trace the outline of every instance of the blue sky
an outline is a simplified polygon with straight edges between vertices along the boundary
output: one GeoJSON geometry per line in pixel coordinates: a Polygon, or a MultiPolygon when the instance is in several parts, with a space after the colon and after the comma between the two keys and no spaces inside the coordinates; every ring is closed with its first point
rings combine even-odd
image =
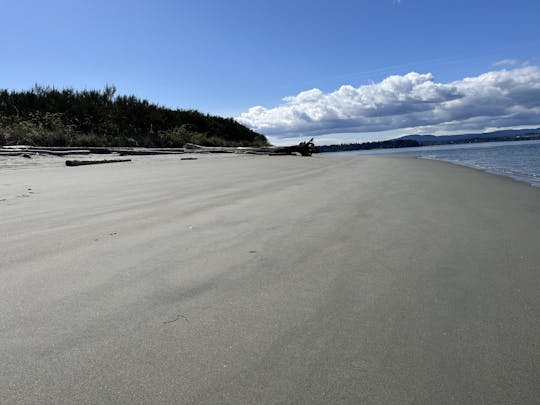
{"type": "Polygon", "coordinates": [[[540,110],[539,70],[540,60],[540,2],[536,0],[490,1],[385,0],[329,1],[324,0],[226,1],[136,1],[0,0],[2,49],[0,64],[0,88],[26,89],[37,83],[57,87],[100,88],[113,83],[121,94],[132,94],[172,108],[194,108],[209,113],[236,117],[245,124],[269,136],[276,143],[293,141],[297,136],[314,136],[330,140],[380,139],[412,132],[446,133],[525,125],[540,125],[534,118],[540,110]],[[485,105],[493,103],[491,111],[477,111],[475,115],[458,113],[478,103],[485,105]],[[475,85],[490,82],[482,97],[478,97],[478,90],[462,80],[467,77],[476,79],[475,85]]]}

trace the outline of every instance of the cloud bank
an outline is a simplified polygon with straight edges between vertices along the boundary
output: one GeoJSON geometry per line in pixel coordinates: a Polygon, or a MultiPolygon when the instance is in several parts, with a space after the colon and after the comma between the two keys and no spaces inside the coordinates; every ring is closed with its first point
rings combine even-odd
{"type": "Polygon", "coordinates": [[[263,134],[279,138],[322,135],[334,133],[371,132],[405,129],[417,129],[428,128],[432,131],[479,130],[490,127],[505,127],[540,124],[540,70],[536,65],[509,70],[499,70],[449,83],[437,83],[431,73],[423,74],[412,72],[401,76],[397,75],[391,76],[378,83],[354,87],[346,84],[330,94],[315,88],[283,99],[283,104],[274,108],[254,106],[236,118],[241,123],[263,134]]]}

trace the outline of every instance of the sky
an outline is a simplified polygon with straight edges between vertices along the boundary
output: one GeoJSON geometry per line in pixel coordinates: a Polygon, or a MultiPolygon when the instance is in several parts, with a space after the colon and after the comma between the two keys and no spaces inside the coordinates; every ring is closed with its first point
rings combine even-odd
{"type": "Polygon", "coordinates": [[[231,117],[268,137],[275,144],[293,143],[314,136],[319,143],[329,143],[380,140],[413,133],[444,134],[521,127],[540,127],[540,0],[358,0],[354,1],[326,0],[197,0],[129,0],[88,1],[70,0],[0,0],[0,88],[15,90],[27,89],[36,84],[81,89],[101,89],[107,85],[116,85],[119,94],[132,94],[169,108],[196,109],[207,113],[231,117]]]}

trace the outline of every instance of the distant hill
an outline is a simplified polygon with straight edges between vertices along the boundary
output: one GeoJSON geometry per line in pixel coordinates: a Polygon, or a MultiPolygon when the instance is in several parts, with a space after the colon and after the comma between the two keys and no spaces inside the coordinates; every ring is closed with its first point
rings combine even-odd
{"type": "Polygon", "coordinates": [[[540,128],[534,129],[502,130],[485,133],[475,133],[455,135],[440,136],[428,135],[408,135],[396,139],[400,140],[412,140],[416,141],[423,146],[434,145],[460,143],[496,141],[509,141],[527,139],[540,139],[540,128]]]}
{"type": "Polygon", "coordinates": [[[436,145],[450,144],[471,143],[497,141],[510,141],[536,139],[540,139],[540,128],[535,129],[503,130],[486,133],[476,133],[446,136],[424,135],[410,135],[385,141],[358,143],[352,143],[336,145],[323,145],[317,147],[317,152],[321,153],[328,152],[339,152],[359,150],[396,148],[403,148],[436,145]]]}
{"type": "Polygon", "coordinates": [[[134,96],[116,95],[116,89],[110,85],[101,90],[88,90],[78,91],[71,89],[58,90],[54,88],[37,86],[27,91],[16,91],[0,90],[0,145],[10,145],[21,144],[39,146],[130,146],[153,147],[181,147],[188,142],[208,146],[268,146],[266,137],[251,130],[231,118],[226,118],[201,113],[194,110],[175,110],[160,106],[134,96]]]}

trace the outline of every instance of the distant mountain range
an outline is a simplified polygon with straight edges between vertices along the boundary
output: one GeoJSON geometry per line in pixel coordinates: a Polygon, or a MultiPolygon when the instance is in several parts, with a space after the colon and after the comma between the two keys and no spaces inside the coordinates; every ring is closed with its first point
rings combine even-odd
{"type": "Polygon", "coordinates": [[[336,145],[324,145],[316,147],[319,153],[330,152],[338,152],[360,150],[398,148],[416,147],[423,146],[451,144],[473,143],[503,141],[530,140],[540,140],[540,128],[534,129],[502,130],[485,133],[475,133],[455,135],[440,136],[430,135],[409,135],[394,139],[383,141],[379,141],[360,143],[355,143],[336,145]]]}
{"type": "Polygon", "coordinates": [[[418,142],[421,146],[430,145],[434,145],[460,143],[470,143],[494,141],[509,141],[529,139],[540,139],[540,128],[534,129],[502,130],[484,133],[475,133],[455,135],[438,136],[432,135],[409,135],[398,138],[395,140],[410,140],[418,142]]]}

